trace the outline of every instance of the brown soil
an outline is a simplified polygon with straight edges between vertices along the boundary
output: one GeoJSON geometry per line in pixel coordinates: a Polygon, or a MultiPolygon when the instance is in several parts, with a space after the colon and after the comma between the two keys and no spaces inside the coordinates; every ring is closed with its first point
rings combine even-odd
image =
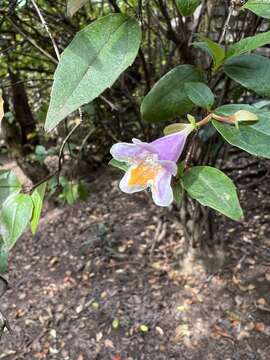
{"type": "Polygon", "coordinates": [[[148,360],[217,359],[270,360],[270,234],[269,223],[270,193],[268,172],[269,162],[256,163],[248,157],[239,163],[236,159],[232,166],[245,167],[231,172],[239,185],[242,202],[246,215],[244,223],[237,223],[220,218],[220,234],[221,244],[207,259],[201,257],[191,263],[192,253],[179,264],[179,258],[183,244],[182,229],[168,210],[154,207],[147,193],[130,196],[119,193],[118,183],[121,173],[99,170],[90,185],[90,196],[88,201],[45,211],[37,235],[33,238],[28,231],[20,240],[12,254],[8,279],[11,287],[1,299],[1,309],[9,320],[13,333],[4,332],[0,345],[0,359],[11,360],[27,359],[86,360],[148,360]],[[187,276],[189,266],[194,272],[187,276]]]}

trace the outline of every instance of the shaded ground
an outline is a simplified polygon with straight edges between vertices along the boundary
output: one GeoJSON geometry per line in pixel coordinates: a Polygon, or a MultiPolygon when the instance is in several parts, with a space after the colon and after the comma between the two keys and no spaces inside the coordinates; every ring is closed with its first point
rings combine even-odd
{"type": "Polygon", "coordinates": [[[217,359],[270,360],[270,244],[269,211],[270,205],[269,162],[256,163],[251,158],[243,158],[240,164],[237,159],[232,165],[244,168],[233,172],[241,190],[242,203],[246,211],[246,221],[241,224],[228,221],[220,223],[220,235],[223,245],[214,257],[222,266],[216,266],[210,271],[205,270],[205,262],[198,258],[192,275],[184,275],[179,268],[178,256],[181,251],[183,240],[181,226],[171,220],[168,210],[153,207],[146,194],[127,196],[118,192],[117,181],[121,175],[117,172],[98,173],[91,185],[91,196],[87,202],[61,208],[48,210],[44,215],[37,235],[33,237],[28,233],[19,241],[11,257],[9,280],[11,288],[1,300],[1,308],[9,319],[14,335],[4,333],[0,346],[0,359],[15,360],[23,359],[92,360],[142,360],[217,359]]]}

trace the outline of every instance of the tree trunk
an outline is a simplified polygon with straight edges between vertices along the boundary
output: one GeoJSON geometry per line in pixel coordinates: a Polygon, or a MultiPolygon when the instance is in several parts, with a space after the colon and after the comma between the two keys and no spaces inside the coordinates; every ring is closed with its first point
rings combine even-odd
{"type": "MultiPolygon", "coordinates": [[[[27,156],[34,152],[35,147],[38,143],[38,136],[36,132],[36,123],[29,105],[27,94],[25,88],[18,75],[14,73],[9,69],[12,93],[12,99],[14,115],[14,122],[2,121],[1,127],[4,138],[10,152],[17,162],[25,174],[31,181],[35,183],[46,177],[49,172],[45,165],[41,165],[34,161],[30,161],[27,156]]],[[[3,93],[5,113],[10,111],[8,99],[7,95],[3,93]]]]}

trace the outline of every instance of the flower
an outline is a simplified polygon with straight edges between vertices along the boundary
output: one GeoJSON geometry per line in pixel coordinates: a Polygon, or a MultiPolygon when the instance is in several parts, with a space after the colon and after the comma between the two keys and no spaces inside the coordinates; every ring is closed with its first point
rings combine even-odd
{"type": "Polygon", "coordinates": [[[130,165],[124,176],[120,182],[119,186],[122,191],[126,193],[133,193],[150,188],[152,193],[152,197],[155,204],[159,206],[169,206],[173,200],[173,192],[171,186],[171,177],[177,173],[177,162],[184,148],[186,140],[190,132],[194,129],[194,125],[186,124],[182,130],[160,138],[152,142],[148,143],[143,142],[137,139],[132,139],[132,143],[118,143],[113,145],[110,152],[114,159],[121,162],[125,162],[130,165]]]}

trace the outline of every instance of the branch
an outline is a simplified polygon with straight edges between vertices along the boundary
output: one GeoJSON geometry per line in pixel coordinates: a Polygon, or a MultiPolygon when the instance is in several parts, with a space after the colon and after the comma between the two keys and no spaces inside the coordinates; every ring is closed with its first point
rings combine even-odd
{"type": "Polygon", "coordinates": [[[7,17],[8,21],[11,23],[15,30],[19,33],[29,42],[37,49],[53,62],[53,63],[58,64],[58,61],[50,54],[36,43],[36,41],[34,40],[22,31],[12,19],[8,16],[7,17]]]}

